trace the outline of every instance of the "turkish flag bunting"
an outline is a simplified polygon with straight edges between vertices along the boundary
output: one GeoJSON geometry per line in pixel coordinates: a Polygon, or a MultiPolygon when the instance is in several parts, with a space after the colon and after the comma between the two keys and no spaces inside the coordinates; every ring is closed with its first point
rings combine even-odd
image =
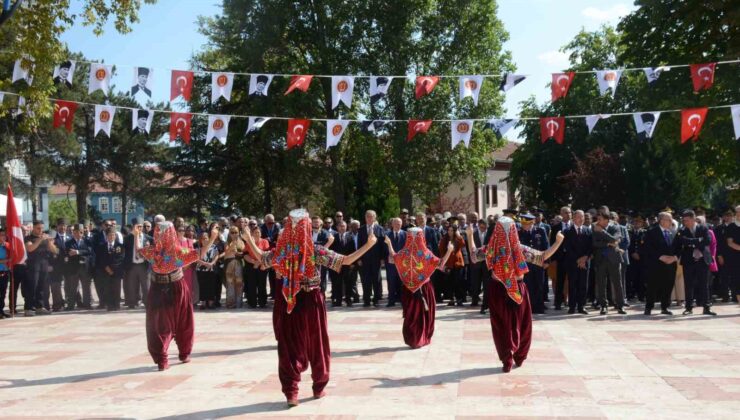
{"type": "Polygon", "coordinates": [[[6,222],[5,220],[6,236],[8,245],[7,266],[12,269],[14,265],[23,263],[27,260],[27,255],[24,241],[24,237],[14,200],[12,189],[8,184],[7,193],[6,222]]]}
{"type": "Polygon", "coordinates": [[[551,94],[552,92],[551,98],[552,102],[554,102],[561,98],[564,98],[567,94],[570,86],[574,78],[575,74],[574,72],[569,72],[565,73],[552,73],[551,94]]]}
{"type": "Polygon", "coordinates": [[[191,126],[192,114],[188,113],[171,113],[170,133],[170,141],[175,141],[178,137],[183,140],[186,144],[190,144],[191,134],[191,126]]]}
{"type": "Polygon", "coordinates": [[[286,135],[287,143],[287,149],[289,149],[303,145],[304,140],[307,132],[311,124],[311,120],[305,119],[292,119],[288,121],[287,137],[286,135]]]}
{"type": "Polygon", "coordinates": [[[64,126],[68,132],[72,131],[73,118],[78,105],[77,103],[60,100],[55,101],[53,119],[53,128],[58,128],[64,126]]]}
{"type": "Polygon", "coordinates": [[[681,111],[681,145],[689,140],[697,141],[700,132],[705,120],[708,108],[704,107],[705,108],[699,108],[685,109],[681,111]]]}
{"type": "Polygon", "coordinates": [[[440,78],[436,76],[417,76],[415,83],[415,98],[418,99],[431,93],[438,83],[440,78]]]}
{"type": "Polygon", "coordinates": [[[432,124],[432,120],[408,120],[408,128],[407,141],[411,141],[417,133],[427,133],[432,124]]]}
{"type": "Polygon", "coordinates": [[[563,144],[564,137],[565,119],[564,117],[548,117],[544,118],[540,118],[541,134],[541,142],[545,143],[548,139],[553,138],[557,144],[563,144]]]}
{"type": "Polygon", "coordinates": [[[296,75],[291,77],[290,84],[284,95],[287,95],[293,91],[297,89],[305,92],[308,90],[313,77],[312,75],[296,75]]]}
{"type": "Polygon", "coordinates": [[[716,63],[705,63],[703,64],[690,64],[690,69],[694,92],[700,92],[698,91],[709,89],[713,84],[716,63]]]}
{"type": "Polygon", "coordinates": [[[187,71],[173,70],[171,76],[171,100],[172,100],[181,95],[186,101],[190,101],[193,82],[193,71],[187,71]]]}

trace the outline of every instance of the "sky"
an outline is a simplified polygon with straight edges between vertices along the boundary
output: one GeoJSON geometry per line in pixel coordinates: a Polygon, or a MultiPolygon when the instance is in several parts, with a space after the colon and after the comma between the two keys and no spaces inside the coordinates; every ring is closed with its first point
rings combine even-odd
{"type": "MultiPolygon", "coordinates": [[[[131,33],[124,35],[118,34],[110,23],[101,37],[93,35],[91,28],[75,25],[61,37],[71,51],[81,51],[88,59],[116,65],[119,69],[112,82],[121,90],[128,90],[133,81],[133,66],[153,67],[153,100],[157,102],[169,100],[170,69],[188,69],[190,57],[205,46],[207,39],[197,31],[196,19],[200,16],[211,16],[220,13],[220,0],[160,0],[154,5],[143,5],[140,11],[140,22],[133,25],[131,33]]],[[[549,100],[550,93],[547,87],[551,73],[560,71],[568,66],[567,55],[558,51],[583,28],[589,31],[598,29],[602,24],[616,24],[621,17],[636,9],[630,0],[499,0],[499,16],[510,36],[503,48],[511,51],[518,73],[529,75],[527,79],[509,91],[505,102],[506,116],[515,117],[520,111],[519,103],[534,94],[540,103],[549,100]]],[[[80,12],[80,0],[72,1],[72,12],[80,12]]],[[[507,136],[510,140],[524,141],[516,138],[518,131],[512,130],[507,136]]]]}

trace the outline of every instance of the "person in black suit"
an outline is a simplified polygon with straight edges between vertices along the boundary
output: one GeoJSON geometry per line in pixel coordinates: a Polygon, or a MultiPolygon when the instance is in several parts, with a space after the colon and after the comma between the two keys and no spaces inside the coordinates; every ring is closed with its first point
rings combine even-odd
{"type": "MultiPolygon", "coordinates": [[[[333,240],[333,236],[328,231],[322,227],[322,222],[321,218],[317,216],[312,216],[312,239],[314,246],[319,245],[327,247],[331,246],[333,240]]],[[[327,288],[328,270],[327,268],[322,266],[320,270],[320,287],[324,294],[327,288]]]]}
{"type": "Polygon", "coordinates": [[[709,268],[712,258],[709,247],[711,241],[707,226],[697,223],[695,214],[693,210],[685,210],[682,214],[683,228],[678,231],[674,242],[675,252],[678,257],[683,268],[686,298],[684,315],[693,314],[694,297],[698,306],[703,306],[703,315],[716,315],[711,309],[708,293],[708,282],[709,268]]]}
{"type": "MultiPolygon", "coordinates": [[[[472,306],[477,307],[480,302],[480,297],[481,289],[486,294],[487,265],[485,261],[481,260],[482,261],[471,262],[469,268],[471,283],[470,294],[472,298],[472,306]]],[[[479,219],[477,223],[477,229],[474,229],[473,235],[473,239],[475,250],[486,245],[485,238],[488,228],[487,223],[485,219],[479,219]]]]}
{"type": "MultiPolygon", "coordinates": [[[[386,276],[388,287],[388,298],[387,307],[391,307],[395,306],[396,302],[400,302],[402,285],[400,277],[396,268],[395,264],[386,264],[386,276]]],[[[403,224],[403,220],[400,218],[393,218],[391,221],[392,228],[388,232],[386,236],[390,239],[392,247],[394,252],[399,252],[405,245],[407,236],[406,231],[402,230],[403,224]]]]}
{"type": "MultiPolygon", "coordinates": [[[[554,304],[556,310],[561,310],[564,299],[564,287],[567,269],[566,271],[565,257],[566,253],[565,247],[560,247],[551,259],[556,262],[556,277],[553,282],[554,304]]],[[[570,207],[565,206],[560,209],[561,222],[552,226],[550,234],[550,243],[554,243],[556,237],[558,232],[565,232],[572,224],[571,218],[572,216],[572,211],[570,207]]]]}
{"type": "MultiPolygon", "coordinates": [[[[518,229],[518,233],[520,244],[524,245],[536,250],[543,251],[549,249],[549,243],[546,232],[543,228],[534,226],[535,216],[529,213],[520,215],[520,220],[521,228],[518,229]]],[[[533,264],[527,264],[529,270],[524,276],[524,280],[530,295],[530,301],[532,308],[532,313],[537,314],[541,314],[545,313],[543,294],[543,288],[545,272],[543,268],[533,264]]]]}
{"type": "Polygon", "coordinates": [[[92,309],[90,268],[94,260],[94,256],[92,246],[89,241],[83,236],[85,228],[83,224],[78,224],[73,226],[72,237],[66,241],[65,246],[67,258],[67,275],[65,281],[65,294],[68,298],[66,310],[74,310],[79,287],[81,286],[82,290],[82,300],[79,304],[79,308],[84,309],[92,309]]]}
{"type": "MultiPolygon", "coordinates": [[[[360,296],[358,290],[358,280],[361,263],[358,261],[349,266],[347,271],[343,270],[342,272],[347,274],[347,276],[344,280],[351,290],[350,294],[352,298],[352,303],[360,303],[360,296]]],[[[353,219],[349,224],[349,228],[348,233],[350,242],[348,244],[347,252],[353,252],[359,249],[359,240],[360,220],[353,219]]],[[[348,267],[343,265],[343,269],[348,267]]]]}
{"type": "MultiPolygon", "coordinates": [[[[353,302],[353,297],[351,279],[352,281],[351,271],[354,270],[354,279],[356,279],[356,267],[348,266],[343,266],[340,272],[330,271],[329,275],[331,280],[332,290],[331,298],[333,307],[341,307],[343,298],[348,306],[351,307],[353,302]]],[[[342,220],[335,225],[337,229],[330,250],[344,255],[348,255],[356,251],[355,242],[351,233],[347,231],[347,224],[342,220]]]]}
{"type": "Polygon", "coordinates": [[[373,306],[377,307],[378,303],[382,296],[382,286],[380,274],[381,261],[386,257],[387,249],[383,239],[384,235],[383,229],[377,222],[377,217],[376,212],[372,210],[368,210],[365,214],[365,218],[366,224],[359,229],[358,238],[358,246],[361,247],[367,242],[370,235],[375,235],[378,240],[376,244],[361,257],[361,278],[363,289],[363,307],[369,307],[372,299],[373,306]]]}
{"type": "Polygon", "coordinates": [[[646,231],[638,248],[640,260],[645,267],[646,279],[645,307],[644,314],[650,315],[656,301],[661,303],[661,313],[667,315],[673,315],[669,309],[671,301],[671,293],[675,282],[678,258],[675,253],[675,234],[673,230],[671,213],[661,212],[658,217],[659,223],[651,227],[646,231]]]}
{"type": "Polygon", "coordinates": [[[566,248],[564,262],[569,282],[568,292],[569,314],[574,314],[577,312],[581,314],[589,314],[585,309],[588,280],[588,276],[590,269],[590,259],[593,251],[592,240],[592,232],[589,226],[584,226],[585,214],[582,210],[575,210],[573,217],[573,222],[572,226],[563,232],[565,237],[563,246],[566,248]]]}
{"type": "MultiPolygon", "coordinates": [[[[261,236],[269,242],[269,250],[271,251],[275,249],[281,226],[275,222],[274,214],[267,214],[264,218],[264,223],[260,226],[261,236]]],[[[268,274],[270,289],[270,295],[274,300],[275,296],[275,292],[278,288],[275,283],[276,281],[276,274],[273,267],[268,270],[268,274]]]]}
{"type": "Polygon", "coordinates": [[[645,282],[647,278],[645,274],[645,266],[640,257],[640,246],[644,241],[644,237],[646,233],[645,226],[645,221],[642,215],[638,214],[633,217],[629,233],[631,239],[628,251],[630,256],[630,264],[627,269],[627,285],[626,294],[628,300],[636,298],[643,303],[645,296],[645,282]]]}
{"type": "Polygon", "coordinates": [[[620,229],[617,224],[610,222],[611,217],[608,209],[603,209],[598,212],[596,222],[593,226],[592,236],[593,252],[593,263],[595,264],[596,288],[595,294],[601,308],[600,315],[606,315],[608,311],[607,288],[611,284],[612,298],[619,314],[627,314],[623,309],[624,298],[621,282],[620,266],[622,261],[621,250],[618,246],[621,239],[620,229]]]}
{"type": "Polygon", "coordinates": [[[108,311],[120,310],[121,283],[123,276],[123,269],[125,257],[125,249],[123,244],[118,240],[115,228],[111,227],[106,232],[106,240],[103,245],[101,251],[97,256],[98,275],[106,284],[105,289],[106,295],[101,297],[108,311]]]}
{"type": "Polygon", "coordinates": [[[139,217],[132,219],[133,231],[124,237],[124,243],[125,251],[124,274],[125,272],[124,286],[125,304],[130,309],[135,309],[138,305],[140,299],[145,306],[149,287],[149,264],[147,260],[135,252],[135,232],[141,232],[138,236],[140,242],[138,248],[143,249],[153,244],[153,238],[143,233],[143,219],[139,217]]]}
{"type": "MultiPolygon", "coordinates": [[[[66,242],[70,238],[67,234],[67,221],[61,218],[57,220],[55,234],[53,242],[58,251],[52,258],[52,271],[50,279],[52,302],[52,311],[61,311],[65,306],[65,300],[62,294],[63,285],[66,280],[67,274],[66,270],[67,264],[66,242]]],[[[76,293],[74,296],[66,294],[67,304],[76,300],[76,293]]]]}

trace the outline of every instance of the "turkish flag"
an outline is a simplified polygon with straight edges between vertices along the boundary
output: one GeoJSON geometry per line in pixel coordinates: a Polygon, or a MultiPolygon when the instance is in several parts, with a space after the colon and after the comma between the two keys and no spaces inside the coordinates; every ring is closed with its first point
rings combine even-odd
{"type": "Polygon", "coordinates": [[[61,100],[57,100],[54,105],[53,124],[54,129],[64,126],[68,132],[72,132],[73,127],[72,127],[74,115],[78,105],[77,103],[61,100]]]}
{"type": "Polygon", "coordinates": [[[700,108],[685,109],[681,111],[681,144],[693,139],[694,143],[698,140],[698,136],[704,123],[708,108],[704,107],[700,108]]]}
{"type": "Polygon", "coordinates": [[[698,91],[709,89],[713,84],[716,63],[705,63],[703,64],[690,64],[690,69],[694,92],[700,92],[698,91]]]}
{"type": "Polygon", "coordinates": [[[11,186],[8,184],[7,193],[6,222],[6,232],[8,244],[8,257],[9,261],[6,265],[10,268],[17,264],[21,264],[25,262],[27,258],[27,254],[25,248],[24,237],[14,200],[11,186]]]}
{"type": "Polygon", "coordinates": [[[557,144],[563,144],[564,137],[565,119],[564,117],[548,117],[544,118],[540,118],[541,136],[541,142],[545,143],[548,139],[553,138],[557,144]]]}
{"type": "Polygon", "coordinates": [[[293,91],[297,89],[305,92],[308,90],[313,77],[312,75],[295,75],[291,77],[290,84],[284,95],[287,95],[293,91]]]}
{"type": "Polygon", "coordinates": [[[417,133],[427,133],[432,124],[432,120],[408,120],[408,128],[407,141],[411,141],[417,133]]]}
{"type": "Polygon", "coordinates": [[[181,95],[186,101],[190,101],[193,84],[193,71],[187,71],[173,70],[171,76],[171,100],[172,100],[181,95]]]}
{"type": "Polygon", "coordinates": [[[552,73],[551,94],[551,98],[552,102],[554,102],[561,98],[564,98],[567,94],[570,86],[574,78],[575,74],[574,72],[569,72],[565,73],[552,73]]]}
{"type": "Polygon", "coordinates": [[[292,119],[288,121],[287,137],[286,135],[287,143],[287,149],[300,146],[303,144],[306,134],[311,124],[311,120],[305,119],[292,119]]]}
{"type": "Polygon", "coordinates": [[[434,88],[435,88],[439,81],[439,77],[435,76],[417,76],[415,83],[415,98],[418,99],[431,93],[434,88]]]}
{"type": "Polygon", "coordinates": [[[170,141],[175,141],[179,136],[186,144],[190,144],[191,134],[191,126],[192,114],[188,113],[175,113],[171,113],[170,133],[170,141]]]}

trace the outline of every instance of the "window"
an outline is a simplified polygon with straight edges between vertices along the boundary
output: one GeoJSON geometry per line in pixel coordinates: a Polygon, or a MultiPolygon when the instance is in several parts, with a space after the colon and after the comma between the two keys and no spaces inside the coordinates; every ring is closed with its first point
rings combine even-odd
{"type": "Polygon", "coordinates": [[[498,205],[497,192],[497,185],[489,185],[487,190],[487,194],[490,198],[489,205],[489,207],[497,207],[498,205]]]}
{"type": "Polygon", "coordinates": [[[110,212],[109,207],[109,202],[107,197],[100,197],[98,203],[98,208],[99,212],[104,214],[110,212]]]}
{"type": "Polygon", "coordinates": [[[113,213],[122,213],[122,201],[120,197],[113,197],[112,200],[112,207],[113,213]]]}
{"type": "Polygon", "coordinates": [[[485,199],[486,205],[487,207],[491,207],[491,203],[490,190],[489,186],[486,185],[485,190],[485,199]]]}
{"type": "Polygon", "coordinates": [[[129,200],[127,203],[127,213],[131,214],[136,212],[136,204],[135,200],[129,200]]]}

